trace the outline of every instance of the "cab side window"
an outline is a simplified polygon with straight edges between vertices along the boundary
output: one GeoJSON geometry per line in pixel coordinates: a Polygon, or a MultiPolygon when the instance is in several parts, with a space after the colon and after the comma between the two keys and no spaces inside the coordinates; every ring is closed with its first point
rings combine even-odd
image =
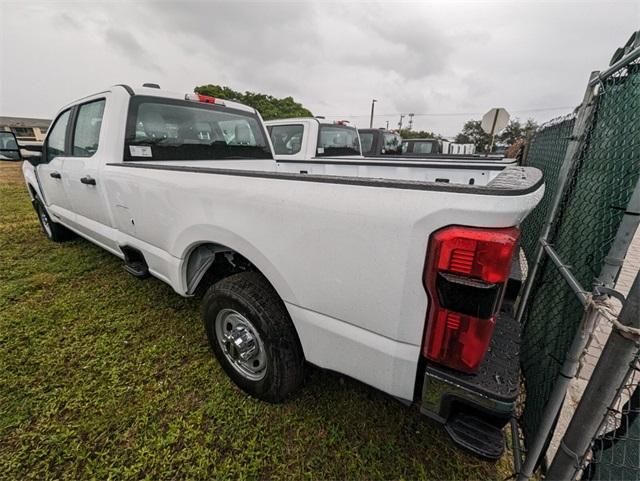
{"type": "Polygon", "coordinates": [[[73,138],[73,146],[72,155],[76,157],[90,157],[97,151],[101,127],[105,104],[105,99],[99,100],[80,105],[78,109],[73,138]]]}
{"type": "Polygon", "coordinates": [[[46,161],[49,162],[54,158],[61,155],[64,155],[65,151],[66,132],[70,114],[70,110],[68,110],[59,116],[55,124],[51,130],[47,139],[46,152],[46,161]]]}

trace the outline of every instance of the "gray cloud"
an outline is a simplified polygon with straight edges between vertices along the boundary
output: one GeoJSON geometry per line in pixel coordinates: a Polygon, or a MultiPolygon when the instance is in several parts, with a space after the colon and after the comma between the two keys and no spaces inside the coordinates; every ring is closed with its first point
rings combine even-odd
{"type": "Polygon", "coordinates": [[[121,54],[128,58],[137,65],[156,73],[162,73],[163,69],[156,64],[152,59],[151,50],[144,48],[131,32],[113,27],[106,29],[105,36],[106,42],[121,54]]]}
{"type": "Polygon", "coordinates": [[[416,115],[414,126],[453,136],[471,114],[500,104],[520,117],[535,116],[540,122],[564,112],[557,110],[528,113],[517,110],[576,105],[580,100],[589,71],[605,67],[614,49],[624,43],[640,19],[640,4],[635,0],[616,2],[556,2],[488,0],[483,2],[455,1],[416,2],[236,1],[159,1],[67,3],[34,0],[30,2],[0,2],[0,56],[4,67],[0,72],[0,115],[51,116],[64,103],[115,83],[159,82],[163,87],[185,93],[200,84],[214,83],[281,96],[292,95],[317,114],[350,119],[359,124],[367,124],[371,98],[378,98],[376,125],[396,124],[400,113],[430,114],[416,115]],[[91,68],[65,68],[80,63],[91,68]],[[432,115],[458,112],[462,115],[432,115]]]}

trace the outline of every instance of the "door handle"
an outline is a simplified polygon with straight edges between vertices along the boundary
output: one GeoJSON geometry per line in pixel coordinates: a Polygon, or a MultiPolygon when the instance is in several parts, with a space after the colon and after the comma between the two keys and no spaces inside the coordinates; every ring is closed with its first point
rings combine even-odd
{"type": "Polygon", "coordinates": [[[89,176],[85,176],[80,179],[81,183],[88,185],[96,185],[96,183],[95,179],[89,176]]]}
{"type": "Polygon", "coordinates": [[[54,171],[50,173],[50,177],[57,179],[61,179],[61,174],[59,172],[55,171],[54,171]]]}

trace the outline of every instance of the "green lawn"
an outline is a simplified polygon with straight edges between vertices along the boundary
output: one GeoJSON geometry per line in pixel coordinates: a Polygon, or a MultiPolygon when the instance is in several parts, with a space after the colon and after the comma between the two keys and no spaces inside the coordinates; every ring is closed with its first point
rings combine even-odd
{"type": "Polygon", "coordinates": [[[496,465],[481,461],[456,449],[441,428],[387,396],[352,380],[313,368],[301,393],[284,404],[272,406],[248,397],[229,381],[210,352],[199,314],[199,299],[184,299],[156,279],[137,280],[124,272],[119,259],[80,239],[60,244],[50,243],[40,231],[23,182],[19,163],[0,163],[0,479],[212,479],[216,478],[411,479],[502,479],[512,472],[508,456],[496,465]]]}

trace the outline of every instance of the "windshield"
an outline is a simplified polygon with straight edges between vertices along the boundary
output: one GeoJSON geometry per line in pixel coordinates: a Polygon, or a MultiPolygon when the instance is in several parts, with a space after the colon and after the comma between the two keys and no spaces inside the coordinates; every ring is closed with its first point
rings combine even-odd
{"type": "Polygon", "coordinates": [[[154,97],[137,96],[132,98],[129,109],[124,156],[125,160],[205,160],[259,158],[272,158],[271,152],[262,125],[254,113],[217,105],[154,97]]]}
{"type": "Polygon", "coordinates": [[[360,133],[360,138],[362,150],[363,154],[367,154],[371,153],[373,145],[374,136],[373,133],[360,133]]]}
{"type": "Polygon", "coordinates": [[[360,143],[359,143],[357,130],[355,128],[342,125],[330,124],[321,124],[319,128],[319,134],[317,152],[317,157],[329,156],[361,155],[360,143]]]}

